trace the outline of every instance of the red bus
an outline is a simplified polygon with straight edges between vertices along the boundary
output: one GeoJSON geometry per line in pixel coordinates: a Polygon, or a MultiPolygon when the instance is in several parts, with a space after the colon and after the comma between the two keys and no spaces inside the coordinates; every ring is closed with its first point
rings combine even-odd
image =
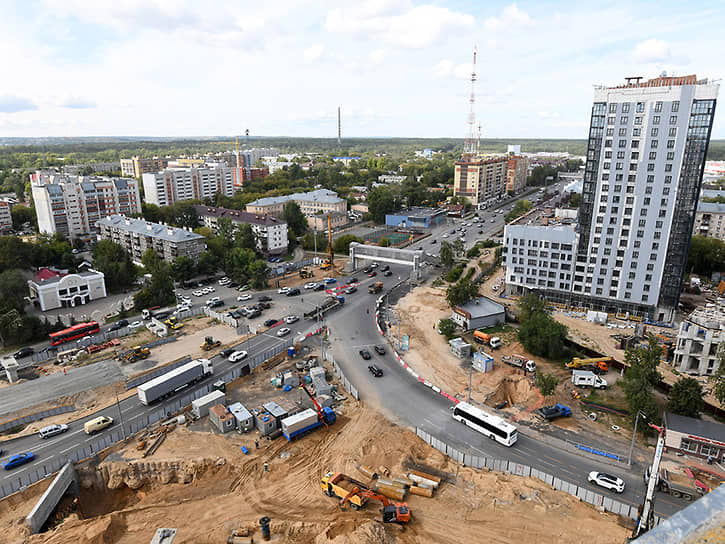
{"type": "Polygon", "coordinates": [[[94,334],[100,331],[100,326],[95,320],[90,322],[77,324],[63,330],[50,334],[50,344],[54,346],[80,338],[81,338],[87,335],[94,334]]]}

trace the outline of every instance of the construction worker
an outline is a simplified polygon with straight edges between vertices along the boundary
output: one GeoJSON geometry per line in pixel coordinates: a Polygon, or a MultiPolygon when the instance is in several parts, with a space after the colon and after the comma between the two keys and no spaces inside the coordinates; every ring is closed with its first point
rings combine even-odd
{"type": "Polygon", "coordinates": [[[255,449],[258,449],[259,447],[259,443],[258,439],[255,439],[255,449]]]}
{"type": "Polygon", "coordinates": [[[264,470],[265,472],[269,472],[269,466],[267,461],[265,461],[264,464],[264,470]]]}

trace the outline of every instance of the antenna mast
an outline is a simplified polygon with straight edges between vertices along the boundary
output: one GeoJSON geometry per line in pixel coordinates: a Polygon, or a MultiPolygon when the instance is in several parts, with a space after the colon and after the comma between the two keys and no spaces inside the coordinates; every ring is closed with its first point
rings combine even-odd
{"type": "Polygon", "coordinates": [[[467,124],[468,125],[466,137],[464,140],[463,153],[463,158],[473,158],[479,155],[480,128],[478,133],[476,127],[475,104],[475,83],[477,79],[476,70],[476,63],[477,47],[474,46],[472,71],[471,76],[471,89],[469,101],[470,106],[467,124]]]}
{"type": "Polygon", "coordinates": [[[337,140],[338,146],[341,146],[341,109],[342,108],[338,107],[338,135],[337,140]]]}

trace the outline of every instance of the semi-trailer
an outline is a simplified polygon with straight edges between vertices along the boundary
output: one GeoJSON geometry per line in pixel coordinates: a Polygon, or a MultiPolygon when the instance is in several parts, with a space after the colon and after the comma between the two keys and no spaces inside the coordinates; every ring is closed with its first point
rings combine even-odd
{"type": "Polygon", "coordinates": [[[303,314],[306,319],[315,319],[336,308],[343,305],[345,302],[345,297],[337,295],[339,296],[331,296],[326,299],[322,304],[315,306],[313,310],[308,311],[303,314]]]}
{"type": "Polygon", "coordinates": [[[213,371],[212,364],[209,359],[197,359],[184,364],[143,384],[138,386],[137,391],[139,399],[143,404],[148,405],[162,398],[171,394],[180,389],[198,381],[207,376],[211,375],[213,371]]]}

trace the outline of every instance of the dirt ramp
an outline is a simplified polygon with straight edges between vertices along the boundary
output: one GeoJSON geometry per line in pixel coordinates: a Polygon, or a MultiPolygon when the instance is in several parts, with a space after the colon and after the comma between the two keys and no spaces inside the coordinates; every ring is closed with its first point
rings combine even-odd
{"type": "Polygon", "coordinates": [[[510,375],[502,379],[497,386],[492,394],[486,399],[486,404],[490,406],[497,406],[505,402],[508,408],[520,403],[528,403],[534,393],[530,380],[526,377],[522,375],[510,375]]]}

